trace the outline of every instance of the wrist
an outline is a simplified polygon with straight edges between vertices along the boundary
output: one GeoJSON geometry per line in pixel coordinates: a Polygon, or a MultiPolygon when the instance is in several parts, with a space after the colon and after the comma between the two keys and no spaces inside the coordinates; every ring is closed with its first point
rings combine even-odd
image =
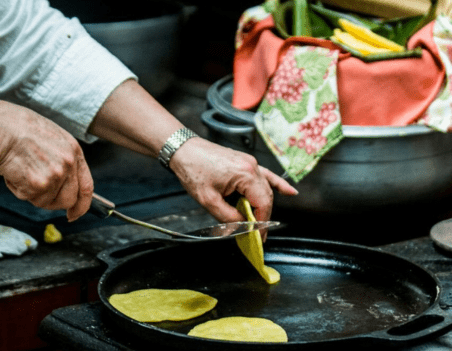
{"type": "Polygon", "coordinates": [[[23,129],[20,126],[23,120],[27,120],[27,109],[17,105],[4,101],[0,100],[0,175],[3,175],[3,170],[5,162],[10,158],[11,151],[14,145],[23,137],[21,133],[23,129]]]}
{"type": "Polygon", "coordinates": [[[169,168],[170,161],[178,149],[190,139],[196,137],[200,137],[195,133],[187,128],[181,128],[172,134],[167,140],[159,152],[158,159],[165,168],[169,168]]]}

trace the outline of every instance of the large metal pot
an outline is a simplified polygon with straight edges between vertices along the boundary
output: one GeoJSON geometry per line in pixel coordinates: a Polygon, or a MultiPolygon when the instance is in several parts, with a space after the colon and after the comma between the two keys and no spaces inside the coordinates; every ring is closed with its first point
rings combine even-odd
{"type": "MultiPolygon", "coordinates": [[[[142,12],[137,14],[139,19],[110,22],[88,23],[82,23],[90,35],[117,57],[137,75],[142,86],[154,96],[159,96],[169,88],[174,81],[177,59],[179,52],[179,34],[182,22],[185,15],[184,8],[180,3],[169,1],[154,1],[149,2],[145,5],[141,4],[142,12]],[[150,18],[142,18],[145,12],[149,13],[150,18]]],[[[127,7],[128,3],[122,3],[122,8],[127,7]]]]}
{"type": "MultiPolygon", "coordinates": [[[[435,131],[419,124],[402,127],[343,126],[345,138],[324,156],[314,170],[297,184],[292,183],[299,191],[299,196],[291,197],[275,195],[275,205],[281,208],[285,208],[334,213],[352,213],[375,210],[394,205],[425,205],[450,195],[452,190],[452,135],[435,131]]],[[[253,112],[235,109],[231,106],[233,87],[232,76],[227,76],[213,84],[209,89],[207,96],[209,109],[202,114],[202,122],[208,127],[210,139],[222,145],[254,155],[259,163],[282,176],[284,172],[282,168],[261,139],[254,126],[253,112]]]]}

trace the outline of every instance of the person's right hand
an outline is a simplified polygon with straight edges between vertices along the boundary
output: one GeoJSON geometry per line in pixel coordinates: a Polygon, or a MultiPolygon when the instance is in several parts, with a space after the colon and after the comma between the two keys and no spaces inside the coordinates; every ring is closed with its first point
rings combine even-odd
{"type": "Polygon", "coordinates": [[[0,173],[3,177],[7,186],[17,198],[28,201],[34,205],[44,209],[53,210],[66,209],[68,221],[73,221],[87,212],[90,206],[93,190],[93,180],[81,148],[76,139],[63,129],[53,122],[29,109],[0,100],[0,173]]]}

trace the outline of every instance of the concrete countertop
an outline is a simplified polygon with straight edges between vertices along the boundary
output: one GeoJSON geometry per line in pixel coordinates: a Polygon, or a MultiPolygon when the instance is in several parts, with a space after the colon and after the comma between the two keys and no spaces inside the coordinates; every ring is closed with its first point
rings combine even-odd
{"type": "MultiPolygon", "coordinates": [[[[65,236],[61,242],[51,244],[41,243],[35,251],[28,252],[19,257],[9,257],[0,261],[0,299],[30,292],[49,288],[78,281],[87,281],[98,278],[106,268],[95,256],[104,249],[138,240],[150,238],[168,238],[168,236],[142,227],[127,224],[116,226],[107,226],[80,233],[73,234],[65,236]]],[[[148,222],[177,231],[189,231],[218,223],[213,217],[201,208],[186,212],[165,216],[148,222]]]]}

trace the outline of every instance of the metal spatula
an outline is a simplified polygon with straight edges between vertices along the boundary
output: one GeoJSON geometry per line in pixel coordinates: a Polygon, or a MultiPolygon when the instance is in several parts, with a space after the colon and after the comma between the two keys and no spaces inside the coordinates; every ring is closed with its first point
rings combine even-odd
{"type": "Polygon", "coordinates": [[[206,240],[217,239],[234,236],[250,232],[256,230],[267,228],[280,225],[280,223],[275,221],[247,222],[233,222],[220,224],[200,229],[187,233],[181,233],[170,230],[145,222],[129,217],[115,210],[115,204],[99,195],[94,193],[92,199],[90,211],[100,217],[105,218],[112,216],[129,223],[135,224],[167,234],[176,237],[190,239],[206,240]]]}

